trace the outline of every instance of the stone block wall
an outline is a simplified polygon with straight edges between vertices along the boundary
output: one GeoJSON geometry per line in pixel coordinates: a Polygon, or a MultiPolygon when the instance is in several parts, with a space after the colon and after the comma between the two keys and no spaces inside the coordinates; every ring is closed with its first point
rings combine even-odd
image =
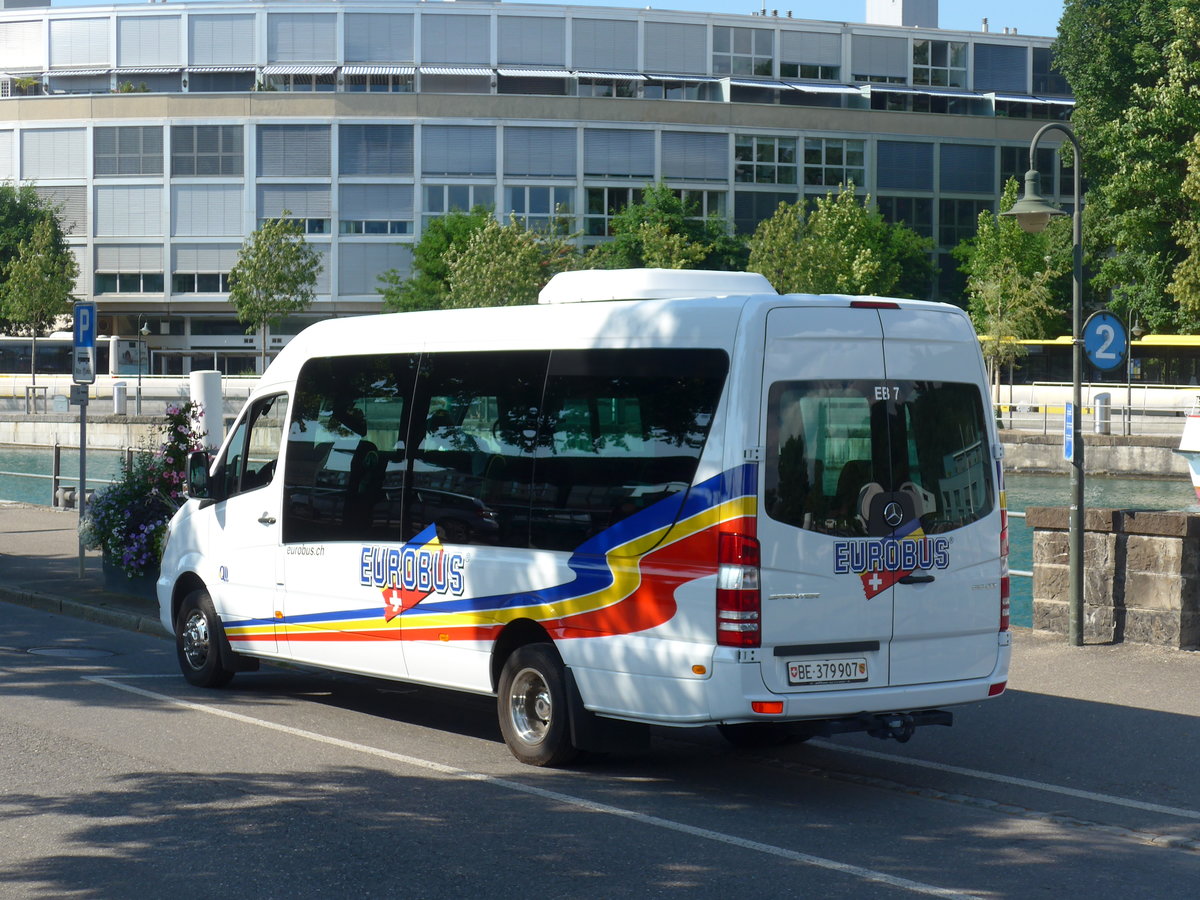
{"type": "MultiPolygon", "coordinates": [[[[1084,592],[1084,640],[1091,642],[1133,642],[1163,645],[1183,649],[1200,649],[1200,516],[1181,512],[1156,512],[1102,509],[1085,510],[1083,578],[1084,592]]],[[[1034,627],[1064,633],[1069,631],[1069,509],[1062,507],[1030,507],[1027,511],[1027,524],[1034,529],[1033,607],[1034,627]]]]}

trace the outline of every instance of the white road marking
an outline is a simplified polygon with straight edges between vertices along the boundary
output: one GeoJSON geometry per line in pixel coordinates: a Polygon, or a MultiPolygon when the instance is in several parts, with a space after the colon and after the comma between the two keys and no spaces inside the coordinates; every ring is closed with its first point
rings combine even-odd
{"type": "Polygon", "coordinates": [[[898,756],[856,747],[852,747],[822,740],[815,740],[810,743],[843,754],[849,754],[989,781],[1023,787],[1101,803],[1195,820],[1200,820],[1200,811],[1145,802],[1123,797],[1078,789],[1006,775],[961,767],[943,763],[898,756]]]}
{"type": "Polygon", "coordinates": [[[482,782],[498,788],[534,796],[593,812],[615,816],[642,824],[760,853],[924,895],[945,898],[977,898],[982,895],[932,885],[849,864],[623,808],[480,773],[276,723],[235,712],[173,697],[120,682],[115,677],[84,676],[85,680],[150,699],[354,752],[362,753],[405,765],[468,781],[482,782]]]}

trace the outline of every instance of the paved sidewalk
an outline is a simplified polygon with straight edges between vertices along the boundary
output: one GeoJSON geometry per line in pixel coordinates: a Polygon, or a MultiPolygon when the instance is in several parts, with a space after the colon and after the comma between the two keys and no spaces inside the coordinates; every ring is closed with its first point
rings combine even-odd
{"type": "MultiPolygon", "coordinates": [[[[1009,685],[1012,689],[1038,694],[1200,717],[1200,653],[1138,644],[1068,646],[1065,636],[1014,628],[1014,655],[1009,685]]],[[[105,590],[99,553],[85,556],[85,578],[79,576],[77,532],[78,512],[0,502],[0,601],[16,603],[118,627],[169,637],[158,620],[157,602],[135,594],[105,590]]],[[[0,606],[0,632],[5,620],[0,606]]]]}
{"type": "Polygon", "coordinates": [[[0,502],[0,601],[15,603],[127,629],[169,636],[158,620],[157,601],[132,593],[106,590],[99,552],[88,552],[84,560],[84,576],[80,577],[77,530],[78,511],[0,502]]]}

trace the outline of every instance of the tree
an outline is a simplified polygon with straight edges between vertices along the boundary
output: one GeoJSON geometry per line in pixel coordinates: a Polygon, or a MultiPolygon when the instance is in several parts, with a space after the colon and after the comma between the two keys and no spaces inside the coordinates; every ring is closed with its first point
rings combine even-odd
{"type": "Polygon", "coordinates": [[[932,243],[901,224],[888,223],[872,204],[869,194],[861,204],[856,197],[855,186],[851,183],[816,200],[816,209],[805,218],[801,200],[795,204],[781,204],[773,217],[759,224],[750,242],[750,269],[764,273],[779,292],[864,294],[912,296],[927,295],[933,278],[932,243]]]}
{"type": "Polygon", "coordinates": [[[316,280],[322,268],[321,255],[305,240],[302,225],[289,218],[291,211],[284,210],[280,218],[267,220],[243,243],[230,275],[230,301],[236,309],[239,321],[248,325],[246,334],[261,332],[261,368],[265,371],[267,360],[267,325],[277,325],[284,316],[307,309],[315,298],[316,280]]]}
{"type": "Polygon", "coordinates": [[[1177,268],[1189,252],[1181,243],[1182,225],[1200,217],[1200,203],[1182,189],[1188,168],[1188,147],[1200,128],[1200,101],[1194,91],[1200,64],[1200,30],[1193,0],[1066,0],[1055,59],[1071,85],[1077,100],[1072,122],[1083,151],[1083,172],[1088,182],[1084,235],[1096,272],[1091,285],[1097,292],[1112,291],[1111,309],[1119,313],[1135,313],[1154,330],[1195,328],[1200,322],[1194,306],[1175,303],[1169,291],[1177,268]]]}
{"type": "Polygon", "coordinates": [[[448,308],[464,308],[536,304],[539,292],[554,274],[574,267],[579,258],[568,238],[552,234],[544,235],[527,229],[513,218],[507,226],[490,217],[466,239],[449,248],[446,255],[449,291],[443,305],[448,308]]]}
{"type": "Polygon", "coordinates": [[[398,270],[388,270],[380,275],[381,286],[377,287],[385,310],[399,312],[443,308],[449,295],[449,276],[448,255],[452,248],[464,243],[494,217],[488,208],[477,206],[469,212],[455,211],[433,220],[424,228],[422,236],[413,249],[412,275],[406,279],[398,270]]]}
{"type": "Polygon", "coordinates": [[[0,305],[6,318],[20,325],[32,335],[31,381],[36,384],[37,337],[50,330],[57,317],[68,315],[72,308],[72,294],[78,274],[78,266],[73,254],[63,245],[55,216],[51,212],[37,222],[29,239],[19,243],[16,256],[6,265],[3,284],[0,288],[0,305]]]}
{"type": "MultiPolygon", "coordinates": [[[[52,218],[55,252],[69,253],[57,211],[43,200],[32,186],[27,184],[18,186],[11,183],[0,183],[0,289],[4,274],[19,251],[20,244],[30,238],[38,222],[47,218],[52,218]]],[[[0,330],[7,330],[5,321],[0,320],[0,330]]],[[[0,307],[0,317],[6,316],[0,307]]]]}
{"type": "Polygon", "coordinates": [[[707,268],[723,270],[738,270],[743,268],[745,256],[743,242],[731,234],[728,221],[717,215],[702,217],[698,203],[684,199],[666,184],[647,185],[639,202],[629,204],[613,216],[610,225],[614,240],[599,245],[588,254],[584,264],[588,268],[633,268],[647,266],[666,268],[707,268]]]}
{"type": "MultiPolygon", "coordinates": [[[[1064,307],[1054,305],[1054,279],[1070,270],[1070,223],[1067,217],[1057,217],[1045,232],[1028,234],[1011,218],[984,211],[979,214],[976,236],[955,248],[954,255],[962,262],[961,269],[967,277],[968,308],[977,331],[983,340],[982,347],[992,381],[998,392],[999,374],[1025,353],[1019,340],[1050,336],[1062,326],[1064,307]]],[[[1005,212],[1017,201],[1018,187],[1015,179],[1009,179],[1001,196],[1000,209],[1005,212]]]]}

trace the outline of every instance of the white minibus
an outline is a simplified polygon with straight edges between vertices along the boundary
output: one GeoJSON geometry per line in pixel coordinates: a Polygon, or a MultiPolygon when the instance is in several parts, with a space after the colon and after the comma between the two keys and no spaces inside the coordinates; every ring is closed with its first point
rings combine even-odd
{"type": "Polygon", "coordinates": [[[212,461],[203,451],[189,459],[189,498],[171,522],[158,585],[162,623],[176,634],[180,669],[191,684],[214,687],[271,660],[497,696],[501,734],[517,759],[535,765],[563,764],[581,751],[644,745],[651,726],[716,726],[735,744],[753,744],[854,731],[907,740],[918,725],[951,723],[950,706],[981,701],[1004,691],[1010,655],[1006,520],[998,440],[978,341],[965,312],[951,305],[870,297],[779,295],[756,274],[625,270],[559,274],[533,306],[407,313],[322,321],[297,335],[271,363],[212,461]]]}

